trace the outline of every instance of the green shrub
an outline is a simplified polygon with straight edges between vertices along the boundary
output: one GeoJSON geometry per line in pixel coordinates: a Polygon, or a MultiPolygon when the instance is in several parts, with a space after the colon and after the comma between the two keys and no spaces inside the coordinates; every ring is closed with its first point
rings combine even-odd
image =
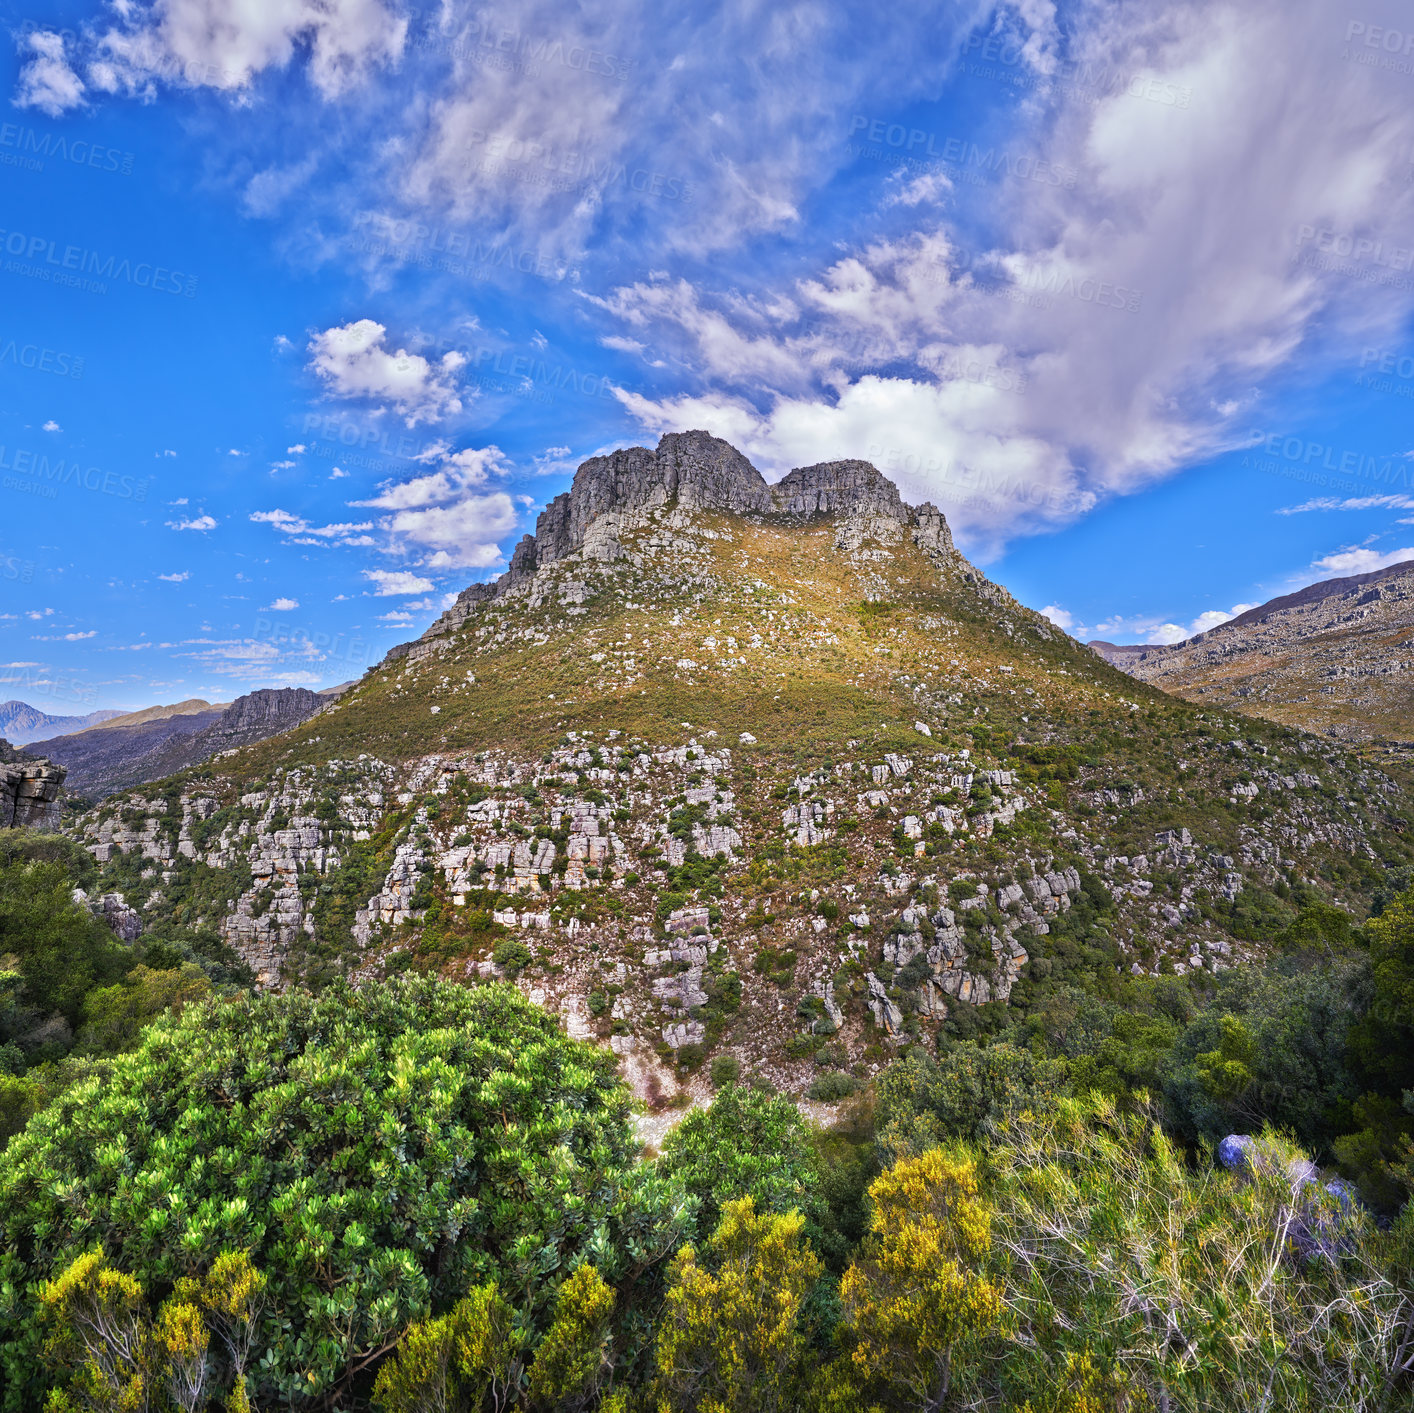
{"type": "Polygon", "coordinates": [[[812,1083],[809,1090],[809,1097],[813,1100],[824,1102],[835,1102],[854,1094],[857,1087],[856,1081],[849,1074],[839,1071],[831,1071],[817,1077],[812,1083]]]}
{"type": "Polygon", "coordinates": [[[506,938],[497,944],[493,953],[493,959],[496,965],[504,970],[508,977],[514,977],[534,960],[533,954],[528,946],[518,938],[506,938]]]}
{"type": "Polygon", "coordinates": [[[0,1184],[0,1364],[6,1413],[42,1406],[52,1378],[35,1297],[39,1286],[93,1246],[145,1289],[160,1293],[177,1274],[201,1275],[225,1249],[245,1251],[270,1282],[250,1367],[254,1404],[306,1409],[341,1402],[356,1367],[392,1342],[408,1323],[493,1280],[530,1325],[544,1327],[562,1276],[587,1257],[610,1283],[632,1285],[681,1239],[682,1189],[638,1162],[629,1094],[616,1077],[613,1057],[563,1035],[554,1019],[503,984],[474,989],[413,978],[311,996],[298,992],[193,1006],[150,1027],[138,1051],[114,1060],[108,1081],[89,1080],[61,1095],[9,1145],[0,1184]]]}
{"type": "Polygon", "coordinates": [[[665,1173],[684,1183],[690,1195],[698,1199],[697,1233],[706,1235],[715,1230],[724,1202],[750,1195],[760,1210],[784,1213],[794,1208],[813,1218],[819,1217],[818,1182],[808,1126],[791,1099],[729,1083],[718,1092],[710,1108],[693,1110],[666,1139],[658,1166],[665,1173]]]}

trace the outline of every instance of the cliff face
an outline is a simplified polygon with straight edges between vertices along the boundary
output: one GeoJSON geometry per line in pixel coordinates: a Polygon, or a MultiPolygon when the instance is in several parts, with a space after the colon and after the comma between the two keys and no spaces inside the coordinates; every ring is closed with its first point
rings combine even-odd
{"type": "Polygon", "coordinates": [[[59,795],[66,776],[66,770],[41,757],[36,757],[15,749],[6,741],[0,739],[0,827],[29,828],[44,831],[58,830],[60,817],[59,795]]]}
{"type": "MultiPolygon", "coordinates": [[[[897,487],[868,462],[847,459],[794,469],[773,487],[738,449],[702,430],[665,434],[654,451],[638,446],[587,460],[577,470],[571,490],[555,497],[537,519],[536,534],[524,536],[513,552],[508,570],[494,582],[471,585],[422,637],[425,642],[459,627],[476,607],[530,582],[539,572],[575,553],[609,563],[623,556],[620,534],[641,523],[645,516],[673,504],[683,512],[704,511],[749,516],[784,516],[795,522],[827,516],[861,523],[879,517],[913,529],[913,539],[942,565],[962,565],[942,513],[929,503],[913,509],[902,502],[897,487]]],[[[390,661],[408,655],[413,643],[393,648],[390,661]]]]}

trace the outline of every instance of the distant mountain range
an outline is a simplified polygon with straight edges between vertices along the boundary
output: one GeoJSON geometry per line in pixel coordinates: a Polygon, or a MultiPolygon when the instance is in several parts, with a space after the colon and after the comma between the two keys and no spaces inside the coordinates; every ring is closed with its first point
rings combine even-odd
{"type": "Polygon", "coordinates": [[[62,732],[73,732],[117,718],[123,714],[115,710],[101,710],[82,716],[48,714],[20,700],[10,700],[0,704],[0,737],[18,746],[62,732]]]}
{"type": "Polygon", "coordinates": [[[194,699],[126,714],[109,713],[107,719],[68,733],[33,742],[34,749],[68,770],[67,787],[70,794],[97,799],[198,764],[221,751],[263,740],[305,720],[345,687],[339,686],[318,693],[301,688],[267,689],[245,695],[228,704],[194,699]]]}
{"type": "Polygon", "coordinates": [[[1118,645],[1098,640],[1088,644],[1100,657],[1129,674],[1189,700],[1232,708],[1349,741],[1414,745],[1414,561],[1363,574],[1324,581],[1273,599],[1187,641],[1169,645],[1118,645]]]}

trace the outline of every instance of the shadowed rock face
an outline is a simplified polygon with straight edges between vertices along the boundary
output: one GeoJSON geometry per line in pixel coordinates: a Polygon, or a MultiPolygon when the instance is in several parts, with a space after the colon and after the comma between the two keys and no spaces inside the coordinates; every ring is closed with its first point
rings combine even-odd
{"type": "Polygon", "coordinates": [[[0,740],[0,827],[28,828],[49,832],[57,830],[60,816],[59,796],[66,774],[65,769],[41,757],[35,757],[17,750],[4,740],[0,740]]]}
{"type": "MultiPolygon", "coordinates": [[[[538,571],[577,552],[608,561],[619,557],[618,531],[626,521],[674,502],[683,509],[798,518],[833,516],[850,519],[880,516],[913,527],[915,539],[931,553],[950,561],[956,554],[943,514],[929,503],[913,509],[903,503],[896,485],[866,461],[842,460],[793,469],[773,487],[740,451],[704,430],[664,434],[656,450],[636,446],[587,460],[578,467],[571,490],[556,497],[539,516],[535,535],[525,535],[514,550],[508,570],[492,583],[473,584],[460,594],[455,605],[429,628],[423,639],[437,637],[464,622],[476,606],[531,580],[538,571]]],[[[406,654],[413,645],[403,644],[389,652],[392,660],[406,654]]]]}

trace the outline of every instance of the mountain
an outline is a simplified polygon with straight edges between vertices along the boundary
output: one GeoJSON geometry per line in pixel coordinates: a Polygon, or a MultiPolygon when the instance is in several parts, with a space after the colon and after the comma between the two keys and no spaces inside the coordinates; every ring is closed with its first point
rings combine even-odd
{"type": "Polygon", "coordinates": [[[1414,635],[1414,563],[1402,563],[1371,573],[1324,581],[1272,600],[1184,642],[1163,646],[1120,646],[1096,641],[1089,645],[1099,656],[1132,675],[1192,701],[1220,705],[1351,742],[1414,747],[1414,659],[1409,648],[1414,635]]]}
{"type": "Polygon", "coordinates": [[[49,714],[18,700],[10,700],[0,704],[0,736],[14,745],[25,745],[57,732],[72,731],[113,719],[123,714],[115,710],[105,709],[82,716],[62,716],[49,714]]]}
{"type": "Polygon", "coordinates": [[[783,1090],[803,1093],[824,1069],[872,1073],[902,1046],[988,1030],[1007,1006],[1061,1031],[1077,1017],[1076,989],[1104,989],[1118,973],[1215,971],[1265,954],[1305,900],[1340,900],[1361,915],[1391,873],[1414,862],[1414,815],[1403,770],[1366,764],[1333,741],[1179,700],[1119,672],[988,580],[957,551],[940,511],[907,505],[874,466],[849,460],[796,469],[772,487],[736,449],[700,430],[585,461],[494,584],[474,585],[418,640],[402,645],[318,715],[285,732],[101,803],[75,826],[104,869],[98,888],[122,892],[147,918],[218,930],[269,987],[421,969],[463,979],[503,974],[620,1056],[626,1076],[648,1102],[705,1090],[699,1066],[721,1055],[783,1090]]]}
{"type": "Polygon", "coordinates": [[[212,703],[200,698],[193,698],[172,704],[156,705],[110,718],[81,729],[88,730],[98,725],[114,728],[136,726],[172,718],[187,717],[213,712],[220,713],[229,703],[212,703]]]}
{"type": "Polygon", "coordinates": [[[97,800],[120,789],[163,777],[203,761],[216,754],[264,739],[300,723],[326,703],[326,696],[304,689],[265,689],[240,697],[228,705],[214,705],[195,699],[168,707],[153,707],[66,735],[37,743],[52,761],[67,766],[69,794],[97,800]]]}

